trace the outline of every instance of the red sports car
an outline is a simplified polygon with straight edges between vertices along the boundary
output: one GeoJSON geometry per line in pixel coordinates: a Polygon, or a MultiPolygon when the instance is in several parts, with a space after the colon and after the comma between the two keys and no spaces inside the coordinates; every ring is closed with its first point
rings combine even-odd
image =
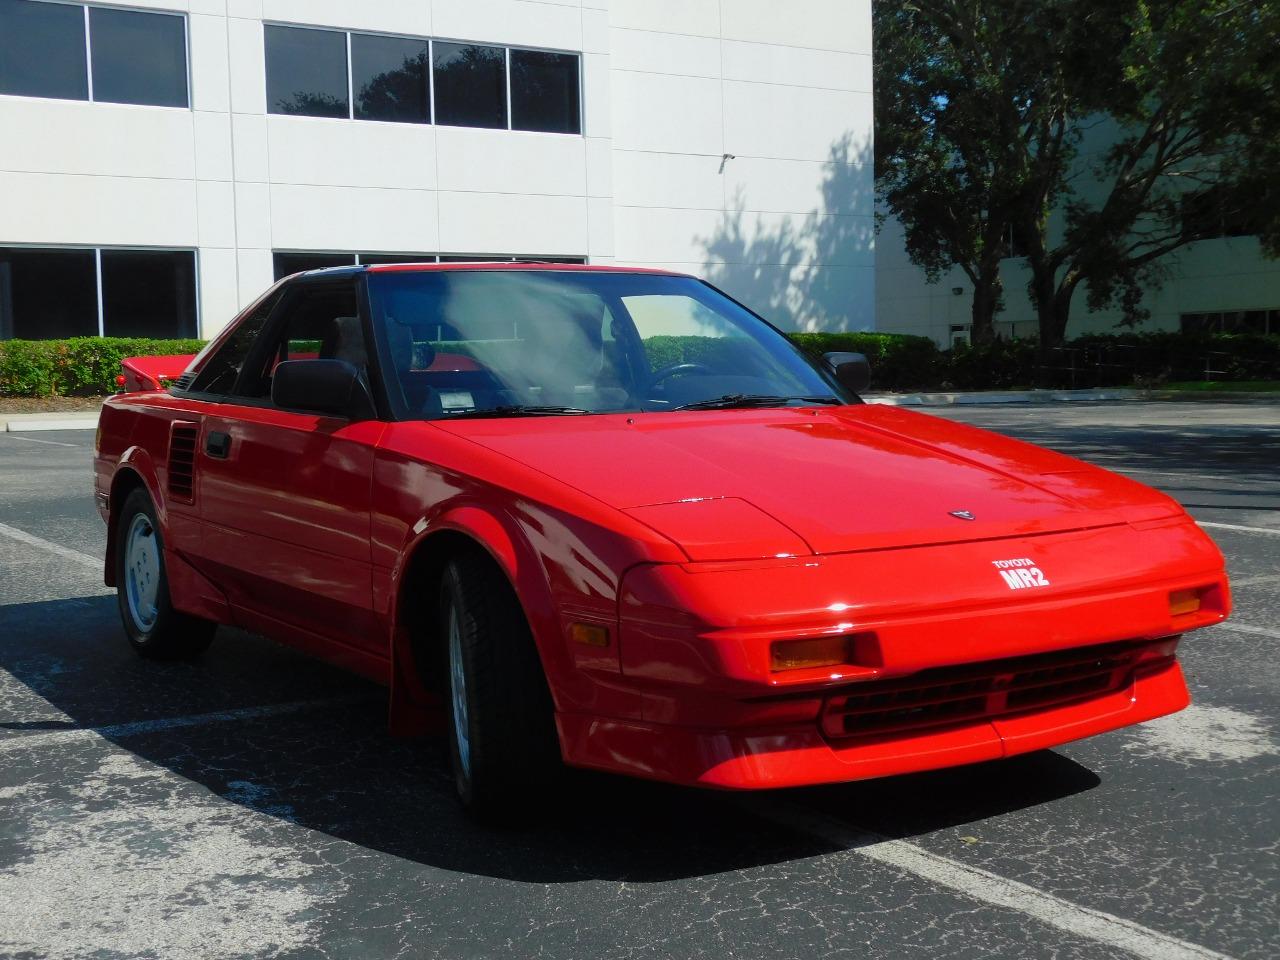
{"type": "Polygon", "coordinates": [[[692,785],[745,789],[844,781],[1011,756],[1167,714],[1189,702],[1176,651],[1180,634],[1223,620],[1231,605],[1221,552],[1173,500],[1133,481],[1039,447],[895,407],[862,403],[868,364],[856,353],[810,359],[759,317],[703,281],[674,273],[584,266],[458,264],[337,268],[293,276],[273,286],[161,390],[158,373],[176,373],[173,357],[127,361],[125,381],[139,387],[105,403],[96,447],[96,498],[109,529],[105,568],[132,645],[146,657],[196,656],[223,622],[272,636],[388,685],[392,729],[417,733],[446,705],[456,782],[464,803],[494,811],[569,764],[692,785]]]}

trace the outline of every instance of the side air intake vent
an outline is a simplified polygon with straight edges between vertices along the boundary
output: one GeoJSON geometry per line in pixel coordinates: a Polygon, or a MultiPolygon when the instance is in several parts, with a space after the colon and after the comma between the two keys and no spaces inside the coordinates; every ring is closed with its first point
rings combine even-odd
{"type": "Polygon", "coordinates": [[[168,463],[168,475],[167,486],[169,494],[172,499],[187,503],[193,503],[195,458],[199,428],[198,424],[184,421],[175,421],[171,424],[168,463]]]}
{"type": "Polygon", "coordinates": [[[196,379],[197,374],[194,372],[186,372],[171,382],[171,387],[175,389],[189,389],[196,379]]]}

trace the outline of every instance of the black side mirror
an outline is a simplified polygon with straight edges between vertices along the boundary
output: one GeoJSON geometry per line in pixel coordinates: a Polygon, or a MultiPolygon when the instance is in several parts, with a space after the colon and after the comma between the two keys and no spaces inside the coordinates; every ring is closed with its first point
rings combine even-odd
{"type": "Polygon", "coordinates": [[[831,352],[824,354],[823,359],[834,373],[840,384],[855,393],[860,394],[870,386],[870,366],[865,354],[852,352],[831,352]]]}
{"type": "Polygon", "coordinates": [[[280,362],[275,368],[272,376],[271,397],[273,405],[284,409],[305,411],[336,416],[364,416],[369,412],[370,403],[357,368],[349,362],[333,359],[306,359],[280,362]]]}

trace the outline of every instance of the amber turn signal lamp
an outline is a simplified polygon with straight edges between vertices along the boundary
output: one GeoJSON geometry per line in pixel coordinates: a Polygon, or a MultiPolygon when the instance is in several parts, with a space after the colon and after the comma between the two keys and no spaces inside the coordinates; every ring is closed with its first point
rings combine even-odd
{"type": "Polygon", "coordinates": [[[571,639],[575,642],[590,646],[605,647],[609,646],[609,633],[607,628],[599,625],[576,622],[570,626],[571,639]]]}
{"type": "Polygon", "coordinates": [[[811,639],[775,641],[771,647],[770,666],[773,671],[782,671],[830,666],[853,663],[854,638],[850,636],[833,636],[811,639]]]}
{"type": "Polygon", "coordinates": [[[1205,591],[1201,589],[1187,589],[1183,590],[1172,591],[1169,596],[1170,614],[1175,617],[1187,615],[1198,612],[1201,608],[1202,598],[1205,591]]]}

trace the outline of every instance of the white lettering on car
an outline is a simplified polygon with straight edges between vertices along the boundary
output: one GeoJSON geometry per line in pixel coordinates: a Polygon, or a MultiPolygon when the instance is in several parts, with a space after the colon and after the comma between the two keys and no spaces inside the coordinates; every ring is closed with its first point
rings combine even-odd
{"type": "Polygon", "coordinates": [[[992,561],[1003,581],[1012,590],[1041,587],[1048,587],[1050,583],[1041,570],[1035,565],[1035,561],[1029,558],[1015,558],[1009,559],[992,561]]]}

